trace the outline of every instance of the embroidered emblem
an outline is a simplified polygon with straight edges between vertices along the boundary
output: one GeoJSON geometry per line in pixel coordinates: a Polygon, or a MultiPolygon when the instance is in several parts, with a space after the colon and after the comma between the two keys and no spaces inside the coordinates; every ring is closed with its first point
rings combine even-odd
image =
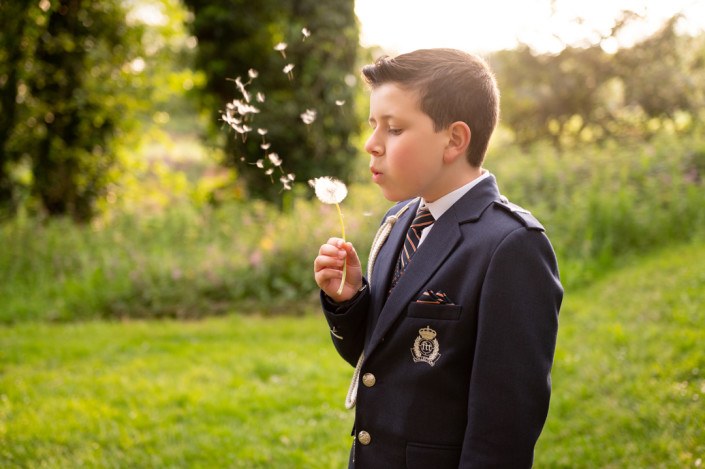
{"type": "Polygon", "coordinates": [[[414,362],[425,362],[433,367],[440,356],[439,347],[439,343],[436,337],[437,333],[427,325],[426,327],[419,330],[419,336],[415,339],[414,344],[411,350],[414,362]]]}

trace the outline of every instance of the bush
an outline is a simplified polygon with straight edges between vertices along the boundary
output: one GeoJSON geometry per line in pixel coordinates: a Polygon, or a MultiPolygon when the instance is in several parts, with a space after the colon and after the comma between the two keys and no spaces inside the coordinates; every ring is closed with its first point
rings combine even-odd
{"type": "MultiPolygon", "coordinates": [[[[194,318],[231,311],[297,314],[316,302],[317,290],[312,277],[312,264],[322,241],[340,234],[335,207],[306,199],[301,188],[285,195],[285,212],[261,202],[231,202],[215,208],[177,198],[169,209],[145,214],[129,212],[116,213],[89,226],[77,226],[67,220],[44,220],[21,217],[0,226],[0,298],[0,323],[31,319],[69,320],[91,318],[165,317],[194,318]]],[[[548,147],[537,146],[525,154],[512,147],[494,148],[486,166],[497,175],[502,190],[510,199],[532,211],[542,221],[557,252],[563,281],[568,290],[588,284],[627,258],[671,243],[705,236],[705,191],[702,186],[705,163],[705,140],[700,137],[664,137],[638,145],[591,146],[561,154],[548,147]]],[[[347,233],[364,262],[380,219],[390,205],[372,184],[351,185],[349,197],[342,203],[347,233]]]]}

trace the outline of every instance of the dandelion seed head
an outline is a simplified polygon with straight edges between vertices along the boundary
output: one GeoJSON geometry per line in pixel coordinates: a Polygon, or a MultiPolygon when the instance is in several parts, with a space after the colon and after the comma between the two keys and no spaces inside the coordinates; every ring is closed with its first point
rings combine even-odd
{"type": "Polygon", "coordinates": [[[346,185],[341,181],[331,177],[325,176],[309,180],[309,184],[314,188],[317,197],[320,201],[326,204],[337,204],[343,201],[347,195],[348,191],[346,185]]]}

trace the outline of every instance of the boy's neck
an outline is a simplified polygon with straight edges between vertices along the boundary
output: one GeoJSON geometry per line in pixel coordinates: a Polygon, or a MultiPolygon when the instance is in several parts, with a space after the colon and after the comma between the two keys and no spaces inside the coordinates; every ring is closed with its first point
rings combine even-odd
{"type": "Polygon", "coordinates": [[[475,180],[483,174],[483,170],[481,166],[477,167],[467,165],[462,168],[453,168],[445,174],[443,186],[433,194],[430,194],[430,198],[426,196],[423,197],[426,202],[433,202],[446,195],[475,180]]]}

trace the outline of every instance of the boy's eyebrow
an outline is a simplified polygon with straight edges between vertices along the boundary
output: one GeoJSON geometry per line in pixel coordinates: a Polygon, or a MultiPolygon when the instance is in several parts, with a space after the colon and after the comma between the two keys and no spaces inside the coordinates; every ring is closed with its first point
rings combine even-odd
{"type": "MultiPolygon", "coordinates": [[[[391,114],[385,114],[381,116],[380,115],[380,120],[388,120],[394,118],[395,116],[391,114]]],[[[372,123],[376,122],[376,119],[374,117],[370,116],[368,119],[369,124],[370,123],[372,123]]]]}

